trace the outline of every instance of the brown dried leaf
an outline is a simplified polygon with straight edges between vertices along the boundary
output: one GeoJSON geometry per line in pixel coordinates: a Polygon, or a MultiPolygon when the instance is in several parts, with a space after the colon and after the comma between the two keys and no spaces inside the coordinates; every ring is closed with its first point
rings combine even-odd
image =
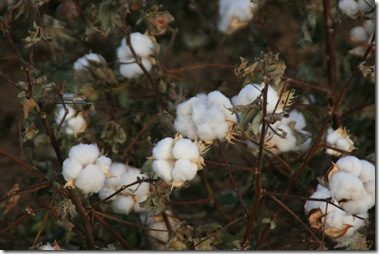
{"type": "Polygon", "coordinates": [[[38,104],[35,101],[35,100],[31,98],[32,99],[25,99],[23,103],[23,108],[24,118],[27,119],[28,119],[29,113],[35,108],[36,108],[38,112],[39,108],[38,104]]]}
{"type": "Polygon", "coordinates": [[[327,178],[329,182],[331,178],[335,173],[336,173],[340,171],[340,170],[336,164],[332,162],[333,165],[332,166],[328,171],[327,174],[327,178]]]}
{"type": "Polygon", "coordinates": [[[331,237],[333,237],[337,238],[345,235],[349,228],[353,227],[352,225],[348,224],[343,224],[345,225],[341,228],[329,228],[324,230],[325,234],[331,237]]]}
{"type": "Polygon", "coordinates": [[[315,208],[317,209],[313,209],[309,212],[308,219],[308,220],[312,228],[318,229],[322,228],[323,225],[322,220],[321,220],[324,215],[321,210],[320,208],[315,208]]]}
{"type": "Polygon", "coordinates": [[[19,194],[15,194],[20,189],[18,183],[14,184],[12,188],[8,191],[7,196],[11,196],[10,197],[7,201],[4,208],[3,215],[4,215],[10,212],[18,203],[20,196],[19,194]]]}

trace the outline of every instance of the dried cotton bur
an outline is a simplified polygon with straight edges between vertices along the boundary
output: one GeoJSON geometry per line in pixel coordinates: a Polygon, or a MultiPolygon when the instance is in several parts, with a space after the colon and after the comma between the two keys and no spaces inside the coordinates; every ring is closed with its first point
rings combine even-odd
{"type": "Polygon", "coordinates": [[[366,160],[361,160],[354,156],[346,156],[339,159],[330,169],[328,173],[328,186],[318,185],[316,191],[309,197],[315,199],[325,199],[325,201],[319,201],[307,200],[304,206],[310,225],[314,228],[324,231],[324,233],[336,242],[342,247],[348,247],[354,244],[359,234],[357,230],[366,226],[368,217],[368,210],[372,208],[375,204],[375,166],[366,160]]]}

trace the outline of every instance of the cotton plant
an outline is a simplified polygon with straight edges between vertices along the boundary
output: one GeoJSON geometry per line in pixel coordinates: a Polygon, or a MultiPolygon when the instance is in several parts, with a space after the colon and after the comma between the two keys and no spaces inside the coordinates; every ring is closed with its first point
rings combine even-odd
{"type": "MultiPolygon", "coordinates": [[[[331,128],[328,129],[326,138],[326,142],[328,146],[340,149],[347,152],[351,152],[355,149],[354,144],[354,143],[351,139],[346,129],[345,129],[341,127],[335,130],[331,128]]],[[[341,155],[342,153],[336,150],[331,148],[327,148],[326,151],[329,155],[335,156],[337,157],[341,155]]]]}
{"type": "Polygon", "coordinates": [[[84,112],[78,112],[71,106],[67,104],[66,103],[65,107],[62,105],[58,105],[57,111],[55,119],[56,124],[58,125],[62,123],[63,130],[66,135],[76,136],[81,133],[85,132],[87,128],[87,122],[84,116],[84,112]],[[67,113],[66,115],[66,111],[67,109],[67,113]]]}
{"type": "Polygon", "coordinates": [[[100,55],[95,53],[90,53],[81,57],[75,61],[73,65],[73,69],[76,71],[80,71],[87,70],[90,66],[91,62],[99,63],[104,64],[106,63],[105,59],[100,55]]]}
{"type": "Polygon", "coordinates": [[[375,8],[375,1],[373,0],[341,0],[337,3],[339,8],[343,13],[351,18],[355,19],[356,18],[360,15],[364,15],[366,13],[373,11],[375,8]]]}
{"type": "Polygon", "coordinates": [[[352,55],[360,57],[364,55],[367,49],[370,44],[375,32],[375,21],[373,20],[367,19],[369,20],[365,20],[363,24],[355,27],[351,29],[350,34],[350,40],[351,42],[354,46],[355,47],[348,52],[352,55]]]}
{"type": "Polygon", "coordinates": [[[254,13],[259,5],[250,0],[219,0],[219,12],[218,29],[223,33],[227,34],[231,34],[244,27],[254,18],[254,13]]]}
{"type": "Polygon", "coordinates": [[[197,171],[203,169],[204,161],[203,156],[206,150],[206,146],[202,143],[198,142],[194,142],[189,139],[185,138],[178,134],[175,138],[168,137],[161,140],[154,146],[152,153],[152,169],[157,176],[162,179],[168,184],[174,187],[180,187],[187,181],[191,181],[197,175],[197,171]]]}
{"type": "Polygon", "coordinates": [[[229,110],[233,107],[228,98],[218,91],[213,91],[208,94],[200,94],[181,103],[177,107],[174,125],[175,130],[184,136],[193,139],[199,139],[209,144],[217,140],[223,141],[226,140],[230,141],[233,137],[233,128],[237,121],[237,116],[229,110]]]}
{"type": "MultiPolygon", "coordinates": [[[[148,35],[136,32],[130,34],[131,45],[134,50],[136,54],[140,59],[141,63],[148,72],[151,71],[152,67],[155,63],[155,59],[154,56],[158,50],[158,46],[154,38],[148,35]]],[[[129,79],[137,77],[144,73],[141,67],[137,63],[132,51],[128,45],[125,38],[122,39],[120,47],[117,50],[117,54],[118,60],[120,64],[119,71],[121,75],[129,79]]]]}
{"type": "MultiPolygon", "coordinates": [[[[141,212],[145,210],[140,205],[140,203],[146,200],[150,192],[150,184],[147,182],[142,182],[133,185],[127,188],[109,199],[111,208],[115,213],[124,214],[128,214],[132,211],[137,212],[141,212]]],[[[122,163],[115,162],[110,165],[109,175],[106,179],[103,187],[99,193],[99,197],[103,200],[109,197],[117,191],[123,186],[129,185],[141,179],[147,179],[147,176],[138,169],[122,163]]]]}
{"type": "Polygon", "coordinates": [[[87,194],[92,193],[97,193],[103,188],[106,178],[109,174],[110,167],[112,162],[110,158],[105,156],[101,154],[96,144],[79,144],[74,146],[70,149],[68,158],[65,159],[62,166],[62,174],[66,182],[65,187],[76,188],[80,189],[83,193],[87,194]]]}
{"type": "Polygon", "coordinates": [[[366,160],[361,160],[354,156],[346,156],[339,159],[330,170],[328,174],[328,180],[326,186],[319,184],[316,190],[305,203],[304,208],[310,224],[314,228],[321,230],[333,240],[342,246],[350,244],[354,239],[357,230],[367,225],[368,210],[375,205],[375,166],[366,160]],[[325,201],[320,200],[318,201],[310,199],[324,199],[325,201]],[[326,203],[327,199],[331,203],[326,203]]]}

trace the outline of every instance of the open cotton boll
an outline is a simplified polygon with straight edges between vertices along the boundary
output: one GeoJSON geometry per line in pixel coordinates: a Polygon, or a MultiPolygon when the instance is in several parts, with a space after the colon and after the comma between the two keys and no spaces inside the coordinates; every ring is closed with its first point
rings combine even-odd
{"type": "Polygon", "coordinates": [[[131,196],[118,196],[112,201],[111,206],[112,210],[116,213],[123,214],[129,214],[133,208],[135,201],[131,196]]]}
{"type": "Polygon", "coordinates": [[[247,105],[253,102],[261,95],[262,91],[262,86],[263,85],[251,83],[253,84],[249,84],[242,88],[237,96],[233,97],[232,101],[234,105],[238,106],[241,105],[247,105]]]}
{"type": "Polygon", "coordinates": [[[90,66],[90,61],[95,62],[102,63],[100,62],[105,62],[104,58],[101,55],[93,53],[89,53],[91,54],[87,54],[80,58],[74,63],[73,67],[75,71],[77,71],[84,70],[90,66]]]}
{"type": "Polygon", "coordinates": [[[292,151],[296,151],[297,149],[296,142],[297,142],[296,138],[293,134],[291,129],[286,125],[280,125],[280,127],[276,128],[276,130],[280,135],[284,132],[286,133],[286,137],[284,138],[274,133],[272,133],[272,137],[267,140],[267,145],[272,146],[274,146],[277,150],[272,150],[272,152],[277,153],[281,152],[282,153],[292,151]]]}
{"type": "Polygon", "coordinates": [[[365,29],[367,34],[370,35],[372,35],[375,31],[375,23],[371,20],[365,20],[365,22],[363,24],[364,29],[365,29]]]}
{"type": "MultiPolygon", "coordinates": [[[[127,167],[127,171],[122,175],[121,180],[121,184],[124,185],[128,185],[133,183],[137,181],[138,179],[136,178],[144,179],[142,178],[147,179],[148,177],[144,174],[142,174],[140,170],[132,167],[127,167]]],[[[123,194],[126,194],[140,196],[148,195],[150,186],[150,184],[146,182],[143,182],[139,184],[135,184],[122,191],[123,194]]]]}
{"type": "Polygon", "coordinates": [[[61,105],[59,105],[58,110],[58,112],[56,116],[55,120],[57,124],[60,124],[63,118],[65,121],[75,116],[76,112],[76,110],[72,107],[68,105],[66,105],[66,107],[68,111],[67,115],[65,116],[65,111],[64,107],[61,105]]]}
{"type": "Polygon", "coordinates": [[[87,127],[87,123],[82,114],[80,114],[75,117],[72,118],[67,121],[67,126],[65,130],[67,135],[77,135],[77,134],[85,132],[85,131],[87,127]]]}
{"type": "Polygon", "coordinates": [[[327,137],[326,139],[328,144],[334,144],[338,141],[337,140],[341,138],[341,135],[337,132],[332,129],[333,128],[328,128],[327,133],[327,137]]]}
{"type": "Polygon", "coordinates": [[[122,163],[121,163],[116,162],[112,163],[109,170],[110,174],[110,176],[106,178],[106,180],[105,184],[109,187],[119,189],[117,188],[121,187],[121,177],[127,170],[126,166],[122,163]]]}
{"type": "Polygon", "coordinates": [[[300,112],[296,110],[291,110],[291,112],[289,114],[288,118],[283,118],[282,123],[287,124],[293,121],[295,122],[295,128],[299,130],[301,130],[306,127],[306,123],[304,115],[300,112]]]}
{"type": "Polygon", "coordinates": [[[360,160],[357,157],[353,156],[345,156],[341,158],[336,162],[336,164],[339,169],[345,172],[352,174],[357,177],[360,175],[362,169],[362,165],[360,160]]]}
{"type": "Polygon", "coordinates": [[[358,13],[359,13],[360,9],[358,3],[354,0],[340,0],[338,5],[341,11],[346,15],[350,17],[355,18],[358,13]]]}
{"type": "Polygon", "coordinates": [[[96,161],[96,163],[95,164],[100,167],[106,176],[109,175],[111,175],[110,171],[110,167],[112,163],[112,160],[108,157],[104,156],[100,156],[96,161]]]}
{"type": "Polygon", "coordinates": [[[371,196],[366,193],[366,195],[358,199],[355,199],[344,202],[340,202],[340,206],[347,212],[351,214],[358,214],[367,212],[369,209],[375,205],[375,201],[371,196]]]}
{"type": "Polygon", "coordinates": [[[176,131],[191,139],[195,139],[197,138],[196,127],[195,123],[193,121],[191,116],[177,116],[177,117],[174,122],[174,127],[176,131]]]}
{"type": "Polygon", "coordinates": [[[353,175],[342,171],[341,171],[332,175],[329,182],[329,188],[332,195],[337,201],[346,200],[357,200],[362,198],[367,195],[363,185],[360,179],[353,175]]]}
{"type": "Polygon", "coordinates": [[[154,171],[158,176],[160,178],[167,182],[171,182],[172,178],[172,177],[171,173],[174,166],[174,162],[169,161],[165,160],[154,160],[152,166],[152,167],[154,171]]]}
{"type": "Polygon", "coordinates": [[[231,121],[236,122],[237,120],[236,115],[229,110],[233,107],[229,99],[220,92],[218,91],[213,91],[208,94],[207,107],[210,108],[214,106],[223,112],[224,116],[225,119],[231,121]]]}
{"type": "MultiPolygon", "coordinates": [[[[135,32],[130,34],[130,38],[131,44],[136,54],[141,57],[147,57],[153,54],[154,52],[155,44],[149,36],[143,34],[138,32],[135,32]]],[[[121,42],[121,47],[124,47],[127,52],[128,56],[132,56],[132,53],[126,42],[126,41],[125,37],[121,42]]]]}
{"type": "MultiPolygon", "coordinates": [[[[311,210],[320,208],[323,211],[325,211],[326,202],[320,201],[307,200],[304,205],[305,213],[308,214],[311,210]]],[[[331,196],[331,194],[329,190],[325,187],[319,184],[317,187],[316,191],[310,196],[310,198],[319,199],[323,199],[330,198],[331,196]]]]}
{"type": "Polygon", "coordinates": [[[364,187],[366,191],[371,197],[374,201],[375,203],[375,194],[376,196],[375,189],[376,185],[375,184],[375,180],[369,180],[371,181],[364,182],[364,187]]]}
{"type": "Polygon", "coordinates": [[[350,39],[355,43],[360,43],[367,42],[367,41],[369,38],[369,36],[366,31],[362,26],[355,26],[350,32],[350,39]]]}
{"type": "Polygon", "coordinates": [[[373,0],[357,0],[357,1],[359,8],[360,12],[365,13],[372,11],[375,9],[375,1],[373,0]]]}
{"type": "Polygon", "coordinates": [[[170,137],[166,137],[158,142],[154,147],[152,152],[153,156],[154,159],[161,160],[167,160],[172,159],[172,150],[174,142],[174,139],[170,137]]]}
{"type": "Polygon", "coordinates": [[[98,165],[89,164],[81,171],[77,178],[75,183],[76,187],[80,189],[85,193],[96,193],[100,191],[104,185],[105,177],[104,173],[103,172],[100,167],[96,166],[98,165]]]}
{"type": "Polygon", "coordinates": [[[62,174],[65,180],[68,181],[75,179],[76,179],[83,168],[82,164],[70,158],[68,158],[64,160],[62,168],[62,174]]]}
{"type": "Polygon", "coordinates": [[[361,166],[362,168],[359,177],[363,183],[368,181],[375,180],[375,166],[371,163],[368,161],[364,160],[360,160],[361,166]]]}
{"type": "Polygon", "coordinates": [[[188,180],[189,181],[193,179],[196,175],[198,168],[196,164],[186,159],[180,159],[175,162],[175,164],[172,172],[173,184],[175,186],[179,186],[183,183],[188,180]]]}
{"type": "MultiPolygon", "coordinates": [[[[100,199],[103,200],[110,196],[117,191],[117,189],[109,188],[111,187],[104,186],[99,192],[98,194],[100,199]]],[[[116,195],[111,198],[108,200],[113,200],[117,197],[119,196],[117,195],[116,195]]]]}
{"type": "Polygon", "coordinates": [[[77,145],[72,147],[69,152],[69,157],[74,160],[82,164],[83,166],[94,163],[100,154],[100,152],[96,144],[79,144],[77,145]]]}
{"type": "MultiPolygon", "coordinates": [[[[132,61],[128,61],[128,63],[121,63],[120,66],[119,70],[121,75],[127,78],[131,79],[141,75],[144,73],[141,67],[136,63],[132,61]]],[[[148,59],[144,58],[142,58],[141,61],[142,64],[148,72],[152,69],[152,64],[148,59]]]]}
{"type": "Polygon", "coordinates": [[[177,141],[173,147],[172,152],[174,158],[179,159],[197,160],[200,156],[200,152],[198,146],[190,140],[188,139],[181,139],[177,141]]]}

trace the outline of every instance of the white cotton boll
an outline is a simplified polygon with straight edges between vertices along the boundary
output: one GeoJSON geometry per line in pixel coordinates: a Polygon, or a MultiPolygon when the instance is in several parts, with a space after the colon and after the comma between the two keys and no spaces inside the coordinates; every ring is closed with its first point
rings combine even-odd
{"type": "Polygon", "coordinates": [[[154,160],[152,166],[152,167],[154,171],[158,176],[160,178],[167,182],[169,182],[172,180],[172,176],[171,173],[174,166],[174,163],[170,161],[162,160],[154,160]]]}
{"type": "Polygon", "coordinates": [[[354,216],[346,214],[343,219],[343,223],[349,225],[353,226],[349,228],[346,232],[344,236],[347,237],[351,237],[354,233],[356,231],[361,228],[366,226],[366,223],[364,219],[368,218],[368,214],[366,213],[362,213],[364,214],[358,214],[359,217],[364,218],[362,219],[358,218],[354,216]]]}
{"type": "Polygon", "coordinates": [[[253,12],[257,5],[249,0],[232,0],[234,1],[226,0],[219,0],[219,15],[218,28],[221,32],[225,33],[230,34],[237,30],[253,18],[253,12]],[[238,22],[234,20],[238,20],[238,22]]]}
{"type": "Polygon", "coordinates": [[[249,84],[242,88],[241,90],[237,96],[233,97],[232,101],[234,105],[238,106],[239,105],[247,105],[253,102],[261,95],[262,91],[262,86],[259,84],[249,84]]]}
{"type": "Polygon", "coordinates": [[[357,177],[349,173],[341,171],[332,175],[329,184],[329,188],[332,195],[337,201],[344,200],[355,200],[362,199],[366,194],[363,184],[357,177]]]}
{"type": "Polygon", "coordinates": [[[355,26],[350,32],[350,37],[353,42],[360,43],[366,42],[369,38],[369,37],[365,29],[361,26],[355,26]]]}
{"type": "MultiPolygon", "coordinates": [[[[141,57],[147,57],[153,54],[154,49],[155,45],[154,43],[149,36],[143,34],[138,32],[135,32],[130,34],[130,38],[131,44],[136,54],[141,57]]],[[[132,56],[132,53],[126,42],[126,41],[125,37],[121,42],[121,47],[124,47],[127,51],[130,56],[132,56]]]]}
{"type": "Polygon", "coordinates": [[[190,160],[184,159],[180,159],[175,162],[175,164],[172,173],[172,177],[174,182],[183,182],[192,180],[196,175],[198,168],[196,164],[189,161],[190,160]]]}
{"type": "Polygon", "coordinates": [[[111,206],[112,210],[116,213],[123,214],[129,214],[132,209],[134,205],[135,201],[132,197],[128,196],[118,196],[117,198],[112,201],[111,206]]]}
{"type": "Polygon", "coordinates": [[[340,0],[338,5],[341,11],[346,15],[353,18],[357,15],[360,10],[358,3],[354,0],[340,0]]]}
{"type": "Polygon", "coordinates": [[[360,175],[362,169],[362,165],[360,160],[357,157],[353,156],[345,156],[341,158],[336,162],[336,164],[339,169],[345,172],[352,174],[357,177],[360,175]]]}
{"type": "Polygon", "coordinates": [[[174,139],[170,137],[168,137],[159,141],[154,147],[152,152],[153,156],[154,159],[163,160],[167,160],[172,159],[172,150],[174,142],[174,139]]]}
{"type": "MultiPolygon", "coordinates": [[[[142,178],[147,179],[148,177],[144,174],[142,174],[140,170],[132,167],[127,167],[127,172],[122,175],[121,180],[121,184],[124,185],[128,185],[133,183],[137,181],[137,178],[144,179],[142,178]]],[[[148,195],[150,186],[150,184],[146,182],[142,182],[141,184],[135,184],[122,191],[123,194],[127,194],[131,195],[140,196],[148,195]]]]}
{"type": "Polygon", "coordinates": [[[192,120],[191,116],[181,116],[183,117],[178,116],[175,120],[174,125],[175,130],[183,135],[183,136],[187,137],[191,139],[197,139],[196,126],[192,120]]]}
{"type": "MultiPolygon", "coordinates": [[[[141,67],[136,63],[132,63],[122,64],[121,62],[119,70],[121,75],[127,78],[131,79],[141,75],[144,73],[141,67]]],[[[152,69],[152,64],[148,59],[144,58],[142,58],[141,61],[142,64],[148,72],[152,69]]]]}
{"type": "Polygon", "coordinates": [[[66,134],[72,135],[73,134],[75,135],[81,133],[85,132],[85,131],[87,127],[87,123],[83,116],[80,114],[77,116],[72,118],[67,121],[67,129],[71,129],[73,133],[71,134],[70,130],[68,134],[66,130],[66,134]]]}
{"type": "Polygon", "coordinates": [[[364,29],[365,29],[367,34],[370,35],[372,35],[375,31],[375,23],[371,20],[366,20],[363,24],[364,29]]]}
{"type": "Polygon", "coordinates": [[[96,193],[100,191],[104,185],[105,177],[104,173],[103,172],[100,167],[96,166],[97,165],[90,164],[85,167],[80,173],[77,178],[75,183],[76,187],[80,189],[85,193],[96,193]]]}
{"type": "Polygon", "coordinates": [[[84,166],[88,164],[94,163],[100,154],[100,152],[96,144],[80,144],[75,146],[74,146],[70,149],[69,153],[69,157],[74,160],[80,163],[84,166]]]}
{"type": "Polygon", "coordinates": [[[343,226],[346,214],[344,211],[336,207],[331,204],[328,204],[327,209],[327,211],[325,206],[324,213],[326,211],[326,215],[324,219],[322,219],[322,222],[326,221],[325,222],[326,229],[327,228],[342,228],[343,226]]]}
{"type": "MultiPolygon", "coordinates": [[[[104,186],[99,192],[98,194],[100,199],[103,200],[110,196],[118,190],[115,190],[115,189],[104,186]]],[[[116,195],[109,199],[109,200],[113,200],[119,195],[116,195]]]]}
{"type": "Polygon", "coordinates": [[[187,115],[191,115],[192,113],[192,108],[193,102],[195,98],[194,96],[193,98],[192,98],[177,105],[177,107],[176,111],[177,117],[187,115]]]}
{"type": "Polygon", "coordinates": [[[67,125],[64,129],[64,133],[69,136],[74,135],[75,135],[75,130],[68,126],[67,125]]]}
{"type": "Polygon", "coordinates": [[[76,161],[71,159],[72,158],[68,158],[64,160],[62,168],[62,174],[65,180],[68,181],[74,179],[76,179],[83,168],[82,164],[76,161]]]}
{"type": "Polygon", "coordinates": [[[361,165],[362,169],[360,173],[359,177],[363,183],[368,181],[375,180],[375,166],[371,163],[368,161],[364,160],[360,160],[361,165]]]}
{"type": "Polygon", "coordinates": [[[229,128],[228,124],[224,121],[223,122],[219,122],[219,123],[215,125],[214,131],[216,138],[222,141],[224,140],[227,133],[229,129],[229,128]]]}
{"type": "Polygon", "coordinates": [[[106,174],[110,174],[110,167],[112,163],[112,161],[109,157],[103,156],[101,156],[97,159],[95,164],[101,168],[105,175],[106,174]]]}
{"type": "Polygon", "coordinates": [[[194,104],[192,107],[192,120],[197,124],[198,124],[204,121],[204,119],[206,112],[206,105],[201,103],[197,103],[199,104],[194,104]]]}
{"type": "Polygon", "coordinates": [[[199,158],[200,156],[200,152],[198,146],[190,140],[188,139],[179,139],[175,144],[172,150],[172,153],[175,159],[182,159],[195,160],[199,158]]]}
{"type": "Polygon", "coordinates": [[[154,230],[149,230],[148,232],[149,236],[162,242],[167,243],[169,240],[169,235],[165,222],[154,222],[148,225],[149,229],[156,229],[154,230]],[[167,230],[165,231],[156,231],[158,230],[167,230]]]}
{"type": "Polygon", "coordinates": [[[46,244],[39,247],[39,250],[43,250],[47,251],[52,250],[52,251],[56,250],[48,241],[46,244]]]}
{"type": "Polygon", "coordinates": [[[273,134],[272,138],[266,143],[276,146],[279,152],[283,153],[291,151],[295,151],[297,150],[296,143],[297,142],[296,138],[293,134],[291,129],[286,125],[281,125],[280,127],[275,130],[281,135],[283,131],[286,132],[286,136],[287,137],[283,138],[276,134],[273,134]]]}
{"type": "Polygon", "coordinates": [[[214,130],[211,125],[208,124],[210,123],[204,123],[197,126],[197,133],[199,137],[203,140],[207,142],[211,142],[215,139],[217,138],[216,134],[214,130]]]}
{"type": "Polygon", "coordinates": [[[328,144],[331,145],[336,143],[338,139],[342,138],[341,137],[341,135],[337,132],[332,129],[333,128],[328,128],[327,134],[327,138],[326,139],[328,144]]]}
{"type": "Polygon", "coordinates": [[[366,195],[358,199],[354,199],[349,201],[344,202],[340,202],[340,206],[347,212],[351,214],[356,214],[363,213],[367,212],[370,208],[374,206],[375,202],[375,201],[371,196],[366,193],[366,195]]]}
{"type": "Polygon", "coordinates": [[[290,122],[294,121],[295,123],[295,128],[298,130],[302,130],[306,125],[306,123],[304,115],[300,112],[296,110],[291,110],[291,111],[288,118],[283,118],[283,123],[287,124],[290,122]]]}
{"type": "Polygon", "coordinates": [[[376,186],[375,184],[375,180],[369,180],[371,181],[364,182],[364,187],[366,191],[374,201],[375,203],[375,197],[376,195],[375,190],[376,186]]]}
{"type": "MultiPolygon", "coordinates": [[[[277,92],[270,86],[268,87],[267,98],[267,104],[266,109],[268,113],[270,113],[274,112],[275,107],[278,102],[279,98],[277,92]]],[[[281,113],[279,112],[283,111],[277,108],[275,111],[277,113],[281,113]]],[[[262,96],[262,100],[263,102],[263,98],[262,96]]]]}
{"type": "Polygon", "coordinates": [[[335,144],[336,147],[340,149],[345,151],[349,151],[351,146],[353,145],[352,141],[346,138],[340,138],[340,140],[339,138],[335,144]]]}
{"type": "Polygon", "coordinates": [[[73,66],[74,70],[78,71],[83,70],[90,66],[90,61],[100,63],[104,61],[103,57],[100,55],[94,53],[90,53],[90,54],[85,55],[77,60],[74,64],[73,66]]]}
{"type": "Polygon", "coordinates": [[[111,164],[110,169],[110,177],[107,177],[106,181],[106,185],[113,188],[117,189],[121,187],[121,177],[127,170],[126,166],[122,163],[115,162],[111,164]]]}
{"type": "Polygon", "coordinates": [[[122,62],[128,62],[132,63],[136,61],[135,60],[128,47],[122,46],[121,46],[117,48],[117,56],[119,61],[122,62]]]}
{"type": "Polygon", "coordinates": [[[59,106],[57,115],[55,119],[56,123],[58,124],[62,123],[61,122],[64,117],[64,122],[71,118],[75,116],[76,112],[76,110],[72,107],[68,105],[66,105],[68,112],[66,116],[65,115],[65,110],[63,106],[59,106]]]}
{"type": "Polygon", "coordinates": [[[232,113],[229,109],[231,109],[233,107],[229,99],[220,92],[218,91],[214,91],[208,94],[208,96],[207,107],[211,107],[215,106],[216,107],[223,112],[225,119],[231,121],[236,122],[237,120],[236,115],[232,113]]]}
{"type": "MultiPolygon", "coordinates": [[[[311,210],[320,208],[320,209],[324,211],[325,209],[326,202],[321,201],[317,201],[307,200],[304,205],[305,213],[308,214],[311,210]]],[[[325,187],[319,184],[317,187],[316,191],[310,196],[310,198],[319,199],[323,199],[330,198],[331,196],[331,194],[329,190],[325,187]]]]}
{"type": "Polygon", "coordinates": [[[357,0],[358,6],[359,6],[359,10],[363,13],[366,13],[374,10],[375,8],[375,1],[373,0],[357,0]]]}

